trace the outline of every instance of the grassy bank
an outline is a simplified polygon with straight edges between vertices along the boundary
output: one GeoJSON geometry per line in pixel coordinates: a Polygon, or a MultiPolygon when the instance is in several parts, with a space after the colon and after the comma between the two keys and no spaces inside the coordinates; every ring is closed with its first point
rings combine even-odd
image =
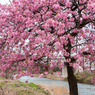
{"type": "Polygon", "coordinates": [[[19,81],[13,80],[6,80],[2,79],[4,80],[0,79],[0,95],[50,95],[50,93],[49,92],[44,90],[41,86],[31,83],[24,83],[19,81]]]}
{"type": "MultiPolygon", "coordinates": [[[[93,83],[91,83],[91,80],[94,76],[95,78],[95,74],[91,73],[93,74],[89,74],[88,72],[82,72],[84,73],[79,73],[81,74],[77,73],[75,75],[78,83],[88,84],[92,84],[93,86],[93,83]]],[[[63,80],[67,81],[69,79],[66,78],[63,80]]]]}

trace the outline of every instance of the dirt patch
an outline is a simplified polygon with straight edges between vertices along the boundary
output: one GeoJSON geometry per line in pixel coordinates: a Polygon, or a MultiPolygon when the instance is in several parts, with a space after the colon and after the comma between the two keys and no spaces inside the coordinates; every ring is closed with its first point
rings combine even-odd
{"type": "Polygon", "coordinates": [[[69,93],[68,88],[65,86],[60,86],[53,84],[52,83],[49,87],[47,84],[42,85],[44,84],[39,84],[40,86],[44,88],[44,89],[49,91],[51,94],[52,95],[68,95],[69,93]]]}

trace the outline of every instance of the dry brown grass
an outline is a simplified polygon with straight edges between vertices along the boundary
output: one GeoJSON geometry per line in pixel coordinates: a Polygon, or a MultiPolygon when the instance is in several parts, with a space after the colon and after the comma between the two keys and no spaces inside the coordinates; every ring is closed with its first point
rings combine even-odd
{"type": "Polygon", "coordinates": [[[45,78],[58,80],[64,80],[60,77],[62,76],[56,76],[54,73],[53,75],[49,74],[44,76],[46,77],[45,78]]]}
{"type": "Polygon", "coordinates": [[[48,90],[51,94],[52,95],[68,95],[69,92],[67,87],[65,86],[60,86],[53,84],[50,85],[52,86],[48,86],[47,84],[42,85],[44,84],[38,84],[46,90],[48,90]]]}
{"type": "MultiPolygon", "coordinates": [[[[65,80],[60,76],[56,76],[56,72],[52,74],[50,74],[44,75],[44,78],[52,79],[59,80],[65,80]]],[[[35,77],[38,77],[40,75],[38,74],[34,74],[35,77]]]]}

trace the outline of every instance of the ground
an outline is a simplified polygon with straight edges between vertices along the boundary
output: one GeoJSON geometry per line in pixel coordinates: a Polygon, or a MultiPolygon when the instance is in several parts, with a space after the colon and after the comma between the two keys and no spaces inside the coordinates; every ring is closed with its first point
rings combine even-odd
{"type": "MultiPolygon", "coordinates": [[[[60,86],[60,87],[54,84],[49,87],[45,84],[45,85],[40,84],[38,85],[31,83],[24,83],[16,80],[12,80],[8,79],[7,80],[1,77],[0,78],[0,95],[53,95],[51,94],[53,91],[54,95],[68,94],[69,92],[67,88],[67,87],[60,86]]],[[[77,82],[81,83],[92,84],[94,83],[91,83],[91,79],[95,76],[92,72],[92,74],[89,74],[88,72],[85,72],[81,73],[76,73],[75,75],[77,79],[77,82]]],[[[53,74],[49,74],[44,76],[44,78],[54,79],[59,80],[63,80],[67,81],[69,79],[65,78],[64,78],[59,75],[58,75],[54,72],[53,74]]],[[[33,75],[36,76],[36,77],[40,75],[38,74],[33,75]]]]}
{"type": "Polygon", "coordinates": [[[41,86],[31,83],[24,83],[17,80],[12,80],[6,79],[8,80],[1,78],[0,79],[0,95],[50,95],[49,91],[45,91],[41,86]]]}

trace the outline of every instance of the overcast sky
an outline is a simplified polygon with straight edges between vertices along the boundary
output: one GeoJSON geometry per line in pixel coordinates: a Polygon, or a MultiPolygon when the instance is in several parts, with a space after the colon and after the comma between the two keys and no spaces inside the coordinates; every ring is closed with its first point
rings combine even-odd
{"type": "Polygon", "coordinates": [[[3,4],[9,3],[9,0],[0,0],[0,3],[3,4]]]}

